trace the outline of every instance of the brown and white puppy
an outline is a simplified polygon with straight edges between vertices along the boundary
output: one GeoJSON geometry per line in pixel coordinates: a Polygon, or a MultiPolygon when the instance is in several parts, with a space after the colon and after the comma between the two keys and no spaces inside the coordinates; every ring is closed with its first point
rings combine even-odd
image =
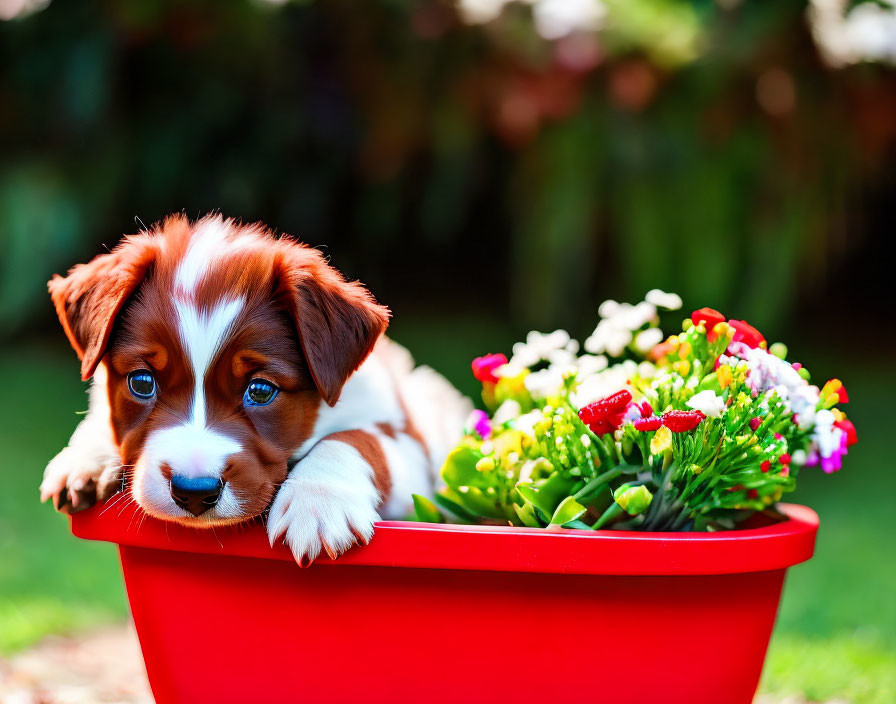
{"type": "Polygon", "coordinates": [[[359,283],[348,282],[326,262],[320,252],[286,238],[275,239],[265,228],[210,216],[195,223],[174,215],[150,231],[127,237],[116,249],[49,282],[50,293],[67,336],[80,357],[83,379],[93,378],[89,410],[66,447],[47,467],[41,488],[42,500],[52,498],[57,508],[70,513],[107,498],[122,486],[148,515],[198,527],[239,523],[268,512],[267,531],[272,544],[282,537],[300,563],[310,562],[323,550],[333,558],[358,541],[367,542],[379,517],[401,518],[411,510],[411,493],[431,494],[434,474],[459,434],[471,405],[439,375],[425,367],[415,369],[407,351],[383,336],[389,315],[359,283]]]}

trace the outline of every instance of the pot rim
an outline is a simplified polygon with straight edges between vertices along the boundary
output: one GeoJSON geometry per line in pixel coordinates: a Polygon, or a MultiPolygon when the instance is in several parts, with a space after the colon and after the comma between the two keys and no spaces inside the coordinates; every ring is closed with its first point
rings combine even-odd
{"type": "MultiPolygon", "coordinates": [[[[819,520],[817,514],[805,505],[777,504],[777,508],[787,519],[763,527],[708,533],[686,533],[527,528],[507,526],[480,526],[392,521],[378,522],[370,545],[354,547],[337,560],[319,556],[314,565],[401,567],[562,574],[606,575],[708,575],[731,574],[783,569],[812,557],[819,520]]],[[[293,561],[293,556],[282,542],[271,547],[261,519],[246,524],[208,529],[187,527],[148,517],[133,503],[118,511],[114,499],[106,505],[99,505],[71,516],[71,531],[79,538],[117,543],[121,546],[169,551],[293,561]]]]}

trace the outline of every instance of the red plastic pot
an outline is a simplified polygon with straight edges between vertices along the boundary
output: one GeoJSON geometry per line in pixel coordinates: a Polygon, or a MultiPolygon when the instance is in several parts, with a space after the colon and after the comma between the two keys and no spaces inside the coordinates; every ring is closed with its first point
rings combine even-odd
{"type": "Polygon", "coordinates": [[[71,528],[77,537],[118,543],[126,586],[153,693],[159,703],[334,702],[587,702],[747,704],[753,699],[774,621],[786,568],[812,557],[818,516],[805,506],[784,505],[788,520],[763,527],[714,534],[565,531],[392,522],[379,523],[371,545],[354,549],[336,561],[323,558],[307,569],[298,568],[285,546],[269,547],[262,525],[201,531],[138,517],[109,505],[74,515],[71,528]]]}

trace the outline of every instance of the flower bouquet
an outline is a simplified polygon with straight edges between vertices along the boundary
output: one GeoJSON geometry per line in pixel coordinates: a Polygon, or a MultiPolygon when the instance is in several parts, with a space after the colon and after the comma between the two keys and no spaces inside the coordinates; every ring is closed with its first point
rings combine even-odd
{"type": "Polygon", "coordinates": [[[608,300],[599,307],[600,321],[579,355],[579,344],[564,331],[529,334],[525,342],[514,345],[512,357],[494,353],[473,361],[473,374],[483,384],[482,397],[488,411],[474,410],[463,439],[447,458],[441,473],[445,485],[434,497],[438,507],[424,497],[414,496],[418,521],[442,522],[441,506],[462,522],[504,524],[531,527],[660,531],[713,531],[733,528],[757,512],[774,513],[774,503],[794,488],[800,468],[819,466],[826,474],[839,470],[847,448],[856,442],[856,429],[837,406],[848,402],[846,388],[835,378],[818,388],[802,365],[786,361],[787,349],[781,342],[770,345],[754,327],[709,308],[697,309],[683,323],[681,333],[665,338],[659,328],[658,309],[675,310],[682,306],[679,296],[654,290],[637,306],[608,300]]]}

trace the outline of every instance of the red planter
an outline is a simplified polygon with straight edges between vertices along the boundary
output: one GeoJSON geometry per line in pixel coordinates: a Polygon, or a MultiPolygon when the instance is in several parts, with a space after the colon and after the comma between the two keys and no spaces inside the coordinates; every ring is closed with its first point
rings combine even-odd
{"type": "Polygon", "coordinates": [[[199,531],[133,516],[133,508],[120,514],[114,505],[79,513],[72,518],[72,531],[79,537],[119,543],[126,588],[154,694],[158,703],[335,702],[587,702],[747,704],[753,698],[773,625],[786,568],[812,557],[818,516],[805,506],[786,505],[787,521],[752,529],[711,534],[566,531],[381,522],[370,546],[354,549],[335,562],[325,558],[305,570],[298,567],[285,547],[270,548],[262,526],[199,531]]]}

